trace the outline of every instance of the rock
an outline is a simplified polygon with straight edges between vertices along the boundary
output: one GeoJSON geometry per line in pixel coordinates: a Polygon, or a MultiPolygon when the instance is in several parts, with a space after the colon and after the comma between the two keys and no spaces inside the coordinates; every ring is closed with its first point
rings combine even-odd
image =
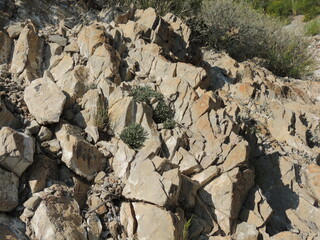
{"type": "Polygon", "coordinates": [[[24,99],[27,105],[30,112],[36,119],[38,123],[43,124],[50,124],[59,122],[63,109],[66,99],[65,95],[62,92],[54,82],[47,78],[42,78],[35,80],[25,89],[24,94],[24,99]]]}
{"type": "Polygon", "coordinates": [[[99,240],[102,232],[102,225],[100,220],[97,215],[93,214],[92,214],[88,217],[87,221],[88,227],[88,240],[99,240]]]}
{"type": "Polygon", "coordinates": [[[26,240],[30,239],[25,235],[25,226],[23,222],[16,218],[10,217],[4,214],[0,214],[0,239],[9,240],[26,240]]]}
{"type": "Polygon", "coordinates": [[[33,195],[33,196],[29,198],[26,202],[24,202],[23,206],[28,209],[33,210],[35,210],[38,205],[40,204],[41,200],[40,196],[38,195],[33,195]]]}
{"type": "Polygon", "coordinates": [[[0,98],[0,128],[3,127],[7,127],[16,128],[20,126],[21,124],[17,118],[7,109],[3,101],[0,98]]]}
{"type": "Polygon", "coordinates": [[[0,131],[0,166],[8,170],[13,172],[19,176],[31,165],[33,161],[34,149],[34,140],[29,136],[25,134],[16,131],[12,129],[7,127],[3,127],[0,131]]]}
{"type": "Polygon", "coordinates": [[[211,166],[199,173],[194,175],[191,179],[199,184],[199,188],[205,185],[220,174],[221,169],[219,167],[213,166],[211,166]]]}
{"type": "Polygon", "coordinates": [[[176,215],[170,212],[153,205],[142,203],[133,203],[134,212],[137,223],[137,228],[136,232],[138,240],[139,239],[182,239],[182,230],[184,222],[182,216],[176,215]],[[152,224],[149,223],[152,222],[152,224]]]}
{"type": "Polygon", "coordinates": [[[24,24],[20,23],[16,23],[18,24],[15,24],[8,26],[6,30],[10,38],[15,39],[13,38],[18,38],[20,34],[24,27],[24,24]]]}
{"type": "Polygon", "coordinates": [[[114,156],[112,164],[112,167],[116,176],[120,178],[124,178],[126,179],[129,175],[131,161],[132,161],[135,155],[136,154],[134,150],[130,148],[121,140],[118,143],[118,147],[117,151],[114,156]]]}
{"type": "Polygon", "coordinates": [[[149,202],[156,204],[160,206],[173,206],[177,204],[177,202],[180,190],[180,174],[177,169],[173,169],[163,173],[162,176],[154,169],[154,165],[150,159],[145,159],[134,164],[130,172],[130,174],[123,190],[123,194],[126,198],[135,200],[139,200],[149,202]],[[143,172],[145,174],[140,174],[143,172]]]}
{"type": "Polygon", "coordinates": [[[186,209],[190,209],[194,208],[197,194],[198,186],[198,184],[197,183],[192,181],[190,178],[184,175],[181,175],[181,188],[179,197],[179,201],[180,205],[184,207],[186,209]]]}
{"type": "Polygon", "coordinates": [[[43,125],[40,129],[40,130],[37,136],[38,138],[41,142],[44,141],[50,140],[52,137],[52,133],[50,129],[44,126],[43,125]]]}
{"type": "Polygon", "coordinates": [[[47,186],[47,182],[51,180],[57,180],[58,171],[58,167],[56,162],[45,155],[37,154],[35,158],[34,162],[28,171],[29,171],[29,175],[28,180],[31,192],[33,193],[41,191],[47,186]]]}
{"type": "MultiPolygon", "coordinates": [[[[6,171],[1,168],[0,169],[0,183],[1,181],[0,190],[0,211],[10,211],[17,207],[18,203],[18,193],[19,179],[14,173],[6,171]]],[[[1,221],[0,223],[0,229],[1,227],[1,221]]],[[[0,234],[1,236],[1,232],[0,230],[0,234]]]]}
{"type": "Polygon", "coordinates": [[[82,131],[77,127],[69,124],[63,123],[58,126],[56,132],[56,136],[60,143],[63,152],[62,157],[62,161],[72,170],[77,174],[85,178],[90,181],[93,180],[95,174],[100,171],[106,167],[106,160],[102,153],[94,146],[85,141],[85,140],[81,133],[82,131]]]}
{"type": "Polygon", "coordinates": [[[54,185],[47,190],[54,190],[54,193],[49,193],[43,197],[41,202],[32,218],[31,223],[31,228],[36,238],[46,240],[52,239],[85,240],[87,239],[87,235],[85,230],[82,224],[82,220],[79,207],[76,201],[72,199],[69,192],[63,186],[62,190],[60,185],[54,185]]]}
{"type": "Polygon", "coordinates": [[[0,31],[0,40],[1,44],[0,51],[0,64],[8,63],[9,57],[10,57],[12,41],[8,35],[4,32],[0,31]]]}
{"type": "Polygon", "coordinates": [[[49,42],[53,42],[59,44],[61,46],[66,46],[67,44],[67,39],[61,36],[56,34],[57,35],[50,35],[48,39],[49,42]]]}
{"type": "Polygon", "coordinates": [[[238,167],[247,163],[249,156],[250,151],[248,142],[244,140],[243,140],[234,147],[229,153],[224,162],[222,166],[223,166],[224,171],[228,171],[236,167],[238,167]]]}
{"type": "Polygon", "coordinates": [[[106,42],[105,34],[104,29],[101,25],[95,24],[91,24],[93,25],[86,26],[82,28],[78,36],[78,45],[80,50],[80,54],[87,58],[89,58],[94,52],[94,51],[98,45],[101,45],[106,42]]]}
{"type": "Polygon", "coordinates": [[[316,164],[311,164],[307,166],[307,167],[305,175],[307,179],[307,182],[308,186],[313,194],[314,198],[315,196],[318,202],[319,201],[320,203],[320,187],[319,183],[320,177],[320,166],[319,166],[316,164]]]}
{"type": "Polygon", "coordinates": [[[38,134],[40,130],[40,125],[36,122],[38,121],[32,120],[28,126],[26,127],[26,131],[27,130],[33,135],[34,135],[38,134]]]}
{"type": "Polygon", "coordinates": [[[135,219],[134,210],[132,204],[133,203],[124,202],[121,204],[120,213],[120,222],[124,229],[125,234],[126,234],[129,239],[133,239],[135,233],[137,228],[137,220],[135,219]]]}
{"type": "Polygon", "coordinates": [[[235,235],[237,240],[258,240],[259,234],[259,232],[254,225],[252,225],[248,224],[244,222],[242,223],[237,225],[236,231],[235,235]]]}
{"type": "Polygon", "coordinates": [[[40,76],[39,72],[41,67],[43,46],[43,39],[39,38],[37,34],[37,28],[31,23],[27,23],[21,32],[17,41],[15,45],[12,60],[10,71],[14,74],[18,76],[21,74],[27,79],[25,80],[32,81],[40,76]]]}
{"type": "MultiPolygon", "coordinates": [[[[51,63],[50,68],[49,68],[55,82],[59,82],[59,81],[64,83],[66,82],[66,78],[71,71],[72,71],[74,63],[73,59],[69,54],[65,54],[60,56],[59,56],[55,61],[51,63]]],[[[62,84],[63,83],[60,83],[60,87],[62,84]]],[[[80,68],[80,67],[81,66],[77,67],[80,68]]]]}
{"type": "Polygon", "coordinates": [[[173,163],[179,165],[180,169],[181,172],[186,175],[190,175],[196,173],[200,171],[201,167],[198,163],[193,155],[192,155],[187,151],[183,148],[179,148],[173,159],[173,163]]]}
{"type": "Polygon", "coordinates": [[[232,226],[234,220],[238,217],[242,204],[246,197],[248,192],[254,184],[254,171],[250,169],[242,170],[241,172],[239,168],[235,168],[229,172],[223,174],[216,178],[208,184],[199,190],[199,194],[206,204],[214,208],[213,212],[217,217],[217,221],[222,230],[226,233],[230,233],[232,226]]]}
{"type": "Polygon", "coordinates": [[[271,240],[285,240],[289,239],[294,240],[301,240],[300,236],[298,234],[287,231],[285,231],[280,233],[279,233],[271,237],[271,240]]]}

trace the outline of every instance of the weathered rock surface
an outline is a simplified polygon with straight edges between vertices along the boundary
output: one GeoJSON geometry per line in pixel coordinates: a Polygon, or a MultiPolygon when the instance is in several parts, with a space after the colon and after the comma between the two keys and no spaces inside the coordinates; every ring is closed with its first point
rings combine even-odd
{"type": "Polygon", "coordinates": [[[10,217],[5,215],[6,214],[0,214],[0,239],[13,240],[26,240],[30,239],[25,235],[25,227],[24,223],[19,220],[20,219],[10,217]]]}
{"type": "Polygon", "coordinates": [[[41,78],[34,81],[25,89],[24,96],[24,100],[26,103],[30,112],[36,119],[38,123],[43,124],[48,124],[55,123],[59,122],[60,116],[62,112],[66,99],[65,95],[63,93],[53,81],[46,77],[47,78],[41,78]]]}
{"type": "Polygon", "coordinates": [[[0,131],[0,166],[10,171],[14,172],[17,176],[21,176],[22,173],[31,165],[33,161],[34,149],[34,139],[26,134],[20,133],[12,129],[7,127],[3,127],[0,131]]]}
{"type": "Polygon", "coordinates": [[[0,177],[1,181],[0,190],[0,211],[10,211],[14,209],[18,204],[18,193],[19,179],[14,173],[10,172],[7,171],[0,168],[0,177]]]}
{"type": "Polygon", "coordinates": [[[19,120],[7,109],[3,101],[0,98],[0,127],[5,127],[17,128],[20,124],[19,120]]]}
{"type": "Polygon", "coordinates": [[[94,146],[87,142],[81,134],[81,129],[75,126],[65,123],[61,123],[58,127],[56,131],[56,136],[59,141],[63,151],[61,160],[72,170],[77,174],[85,178],[90,181],[94,178],[94,174],[102,170],[106,167],[106,160],[102,153],[94,146]]]}

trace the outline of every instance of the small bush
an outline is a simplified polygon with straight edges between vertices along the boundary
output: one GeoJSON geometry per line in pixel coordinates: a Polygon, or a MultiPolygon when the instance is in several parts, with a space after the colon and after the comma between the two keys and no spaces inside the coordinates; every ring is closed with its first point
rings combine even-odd
{"type": "Polygon", "coordinates": [[[146,139],[146,137],[148,134],[143,127],[139,124],[135,123],[131,123],[121,132],[120,137],[123,142],[127,144],[130,148],[134,149],[138,149],[142,147],[144,142],[146,139]]]}
{"type": "Polygon", "coordinates": [[[316,19],[312,20],[307,23],[306,22],[305,29],[305,34],[311,36],[312,36],[316,35],[320,33],[320,21],[319,19],[316,19]]]}
{"type": "Polygon", "coordinates": [[[109,127],[109,120],[108,109],[106,107],[99,105],[97,108],[97,112],[95,116],[94,117],[94,123],[97,128],[101,131],[107,131],[109,127]]]}
{"type": "Polygon", "coordinates": [[[203,35],[211,47],[227,51],[229,55],[239,61],[243,61],[257,57],[265,60],[265,66],[276,74],[280,76],[301,77],[308,71],[308,67],[311,63],[311,56],[307,50],[307,42],[301,37],[296,36],[292,33],[283,31],[283,23],[276,19],[257,12],[244,2],[238,2],[231,0],[220,0],[210,1],[206,0],[204,3],[201,11],[198,16],[200,24],[197,30],[203,35]]]}
{"type": "Polygon", "coordinates": [[[174,119],[170,118],[172,119],[168,119],[164,121],[164,128],[167,129],[171,129],[175,128],[176,123],[174,119]]]}
{"type": "Polygon", "coordinates": [[[158,100],[159,100],[163,99],[163,95],[160,93],[152,89],[151,87],[147,86],[137,86],[133,88],[132,88],[129,93],[129,96],[132,96],[135,101],[140,102],[150,103],[151,98],[155,98],[158,100]]]}
{"type": "Polygon", "coordinates": [[[164,123],[165,121],[172,120],[173,116],[174,118],[174,113],[173,111],[164,100],[160,100],[156,107],[155,108],[153,114],[154,112],[153,118],[156,123],[164,123]]]}

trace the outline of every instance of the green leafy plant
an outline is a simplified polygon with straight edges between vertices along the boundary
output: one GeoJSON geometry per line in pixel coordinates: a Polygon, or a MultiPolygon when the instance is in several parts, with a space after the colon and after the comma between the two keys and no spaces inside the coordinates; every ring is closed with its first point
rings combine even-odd
{"type": "Polygon", "coordinates": [[[164,128],[167,129],[173,129],[175,127],[176,123],[174,119],[171,118],[164,121],[164,128]]]}
{"type": "Polygon", "coordinates": [[[107,131],[107,130],[109,127],[109,118],[108,111],[107,107],[103,106],[102,107],[100,103],[97,108],[97,111],[95,116],[94,117],[94,122],[95,126],[97,126],[99,130],[103,131],[107,131]]]}
{"type": "Polygon", "coordinates": [[[160,100],[156,106],[153,113],[155,113],[154,114],[153,118],[156,123],[164,123],[165,121],[172,120],[173,116],[174,116],[174,112],[173,111],[164,100],[160,100]]]}
{"type": "Polygon", "coordinates": [[[137,86],[133,88],[132,88],[129,93],[129,96],[132,96],[135,101],[140,102],[150,103],[151,98],[155,98],[158,100],[159,100],[163,99],[163,95],[160,93],[154,90],[149,86],[137,86]]]}
{"type": "Polygon", "coordinates": [[[187,240],[189,235],[189,229],[191,225],[192,219],[194,217],[192,217],[184,224],[183,231],[183,240],[187,240]]]}
{"type": "Polygon", "coordinates": [[[145,141],[148,134],[146,131],[140,124],[136,123],[131,123],[121,132],[120,136],[121,140],[125,143],[131,148],[134,149],[138,149],[142,147],[144,142],[145,141]]]}
{"type": "Polygon", "coordinates": [[[225,50],[232,57],[239,61],[243,61],[257,57],[264,60],[264,66],[276,74],[280,76],[300,77],[304,75],[309,71],[312,64],[311,55],[307,49],[308,44],[304,38],[283,30],[284,23],[279,20],[256,11],[245,2],[230,0],[216,0],[214,1],[204,0],[202,9],[199,13],[198,17],[200,24],[196,25],[196,29],[206,40],[210,46],[219,50],[225,50]]]}
{"type": "Polygon", "coordinates": [[[305,34],[307,35],[312,36],[316,35],[320,33],[320,21],[319,19],[315,19],[313,20],[312,20],[306,23],[305,28],[305,34]]]}

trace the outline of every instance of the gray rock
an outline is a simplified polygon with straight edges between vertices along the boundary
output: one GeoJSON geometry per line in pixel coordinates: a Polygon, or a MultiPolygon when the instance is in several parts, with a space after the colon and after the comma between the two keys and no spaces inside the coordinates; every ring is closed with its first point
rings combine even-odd
{"type": "Polygon", "coordinates": [[[57,35],[50,35],[48,39],[49,42],[53,42],[59,44],[61,46],[66,46],[67,44],[67,40],[66,38],[56,34],[57,35]]]}
{"type": "MultiPolygon", "coordinates": [[[[0,190],[0,211],[10,211],[17,207],[18,203],[18,193],[19,179],[14,173],[6,171],[1,168],[0,169],[0,183],[1,181],[0,190]]],[[[0,232],[0,237],[1,235],[1,230],[0,232]]]]}

